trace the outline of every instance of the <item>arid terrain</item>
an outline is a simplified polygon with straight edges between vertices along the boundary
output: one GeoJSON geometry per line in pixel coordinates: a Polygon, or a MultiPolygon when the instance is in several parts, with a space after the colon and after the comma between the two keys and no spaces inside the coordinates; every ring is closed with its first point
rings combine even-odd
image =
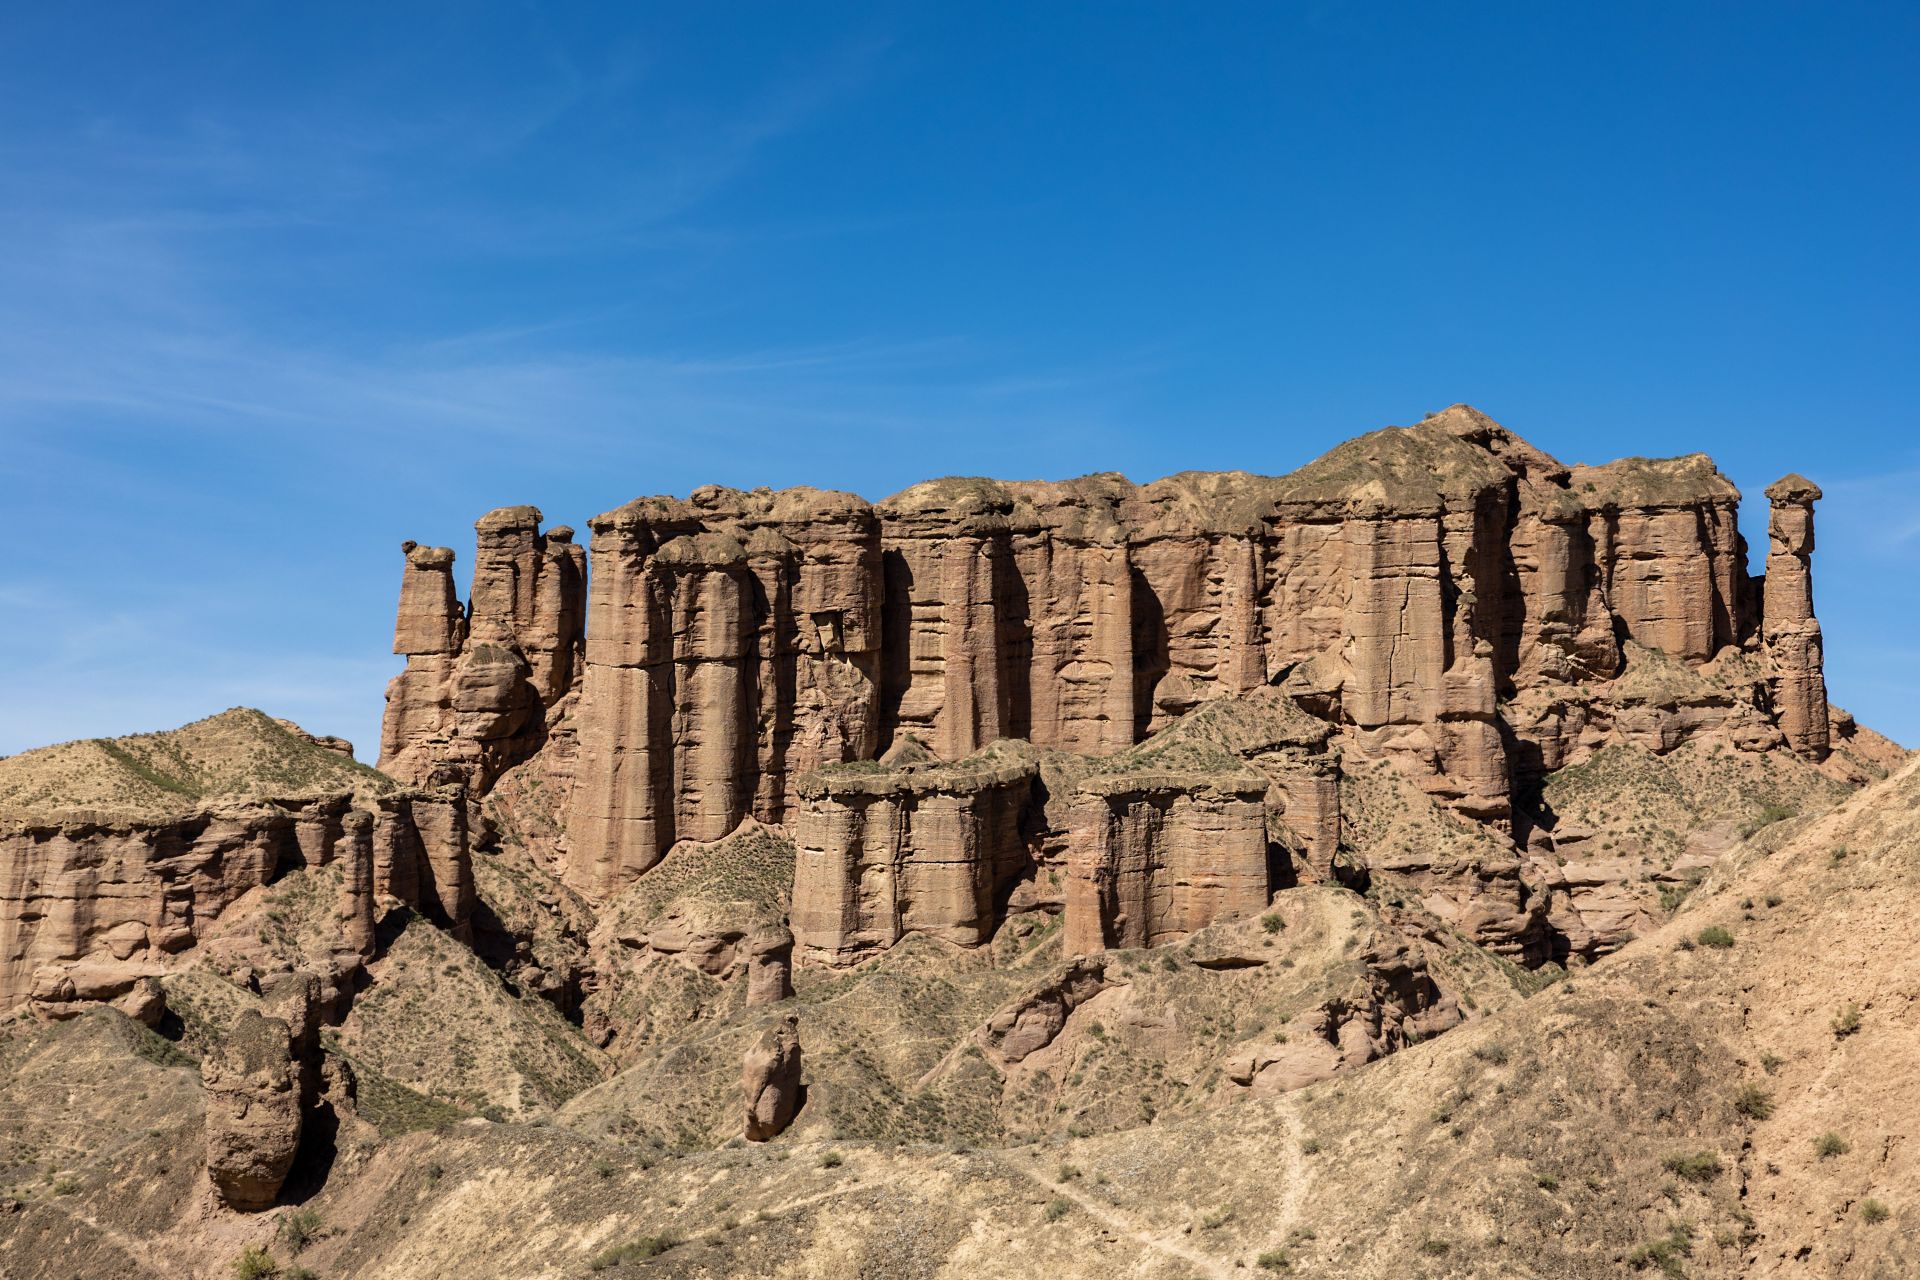
{"type": "Polygon", "coordinates": [[[1816,485],[1793,474],[1747,502],[1705,455],[1566,466],[1465,405],[1346,442],[1290,476],[1189,472],[1139,486],[1111,473],[1058,482],[927,481],[881,502],[805,488],[641,498],[587,521],[587,545],[528,506],[482,516],[465,600],[450,549],[406,543],[379,769],[340,742],[242,707],[163,733],[66,743],[0,760],[0,1277],[1088,1277],[1912,1276],[1920,1273],[1920,972],[1904,938],[1920,907],[1920,760],[1828,703],[1814,589],[1816,485]],[[1753,575],[1739,516],[1767,551],[1753,575]]]}

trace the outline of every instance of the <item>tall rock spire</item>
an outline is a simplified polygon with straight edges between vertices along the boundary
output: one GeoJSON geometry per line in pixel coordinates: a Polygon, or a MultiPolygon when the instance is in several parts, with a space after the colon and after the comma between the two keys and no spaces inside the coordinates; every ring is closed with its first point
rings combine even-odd
{"type": "Polygon", "coordinates": [[[1780,728],[1795,751],[1819,760],[1828,754],[1830,742],[1828,706],[1823,674],[1822,631],[1813,611],[1810,557],[1814,547],[1813,504],[1822,497],[1821,489],[1802,476],[1791,473],[1764,490],[1770,502],[1770,543],[1762,606],[1763,634],[1770,665],[1773,697],[1780,728]]]}

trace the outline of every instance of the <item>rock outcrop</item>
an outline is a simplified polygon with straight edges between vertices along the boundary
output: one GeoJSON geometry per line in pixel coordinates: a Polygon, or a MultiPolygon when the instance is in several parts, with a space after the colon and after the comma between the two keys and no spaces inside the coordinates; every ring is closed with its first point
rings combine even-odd
{"type": "Polygon", "coordinates": [[[801,954],[840,963],[892,946],[908,933],[925,933],[962,946],[976,945],[990,937],[1014,883],[1033,868],[1023,823],[1032,801],[1038,769],[1030,760],[990,752],[953,764],[905,762],[894,766],[848,765],[816,772],[803,780],[793,829],[796,849],[791,926],[801,954]]]}
{"type": "Polygon", "coordinates": [[[395,642],[409,666],[392,688],[385,756],[407,778],[455,777],[482,793],[506,764],[554,741],[552,863],[571,889],[603,902],[646,873],[679,841],[716,841],[749,817],[802,832],[793,924],[801,954],[848,961],[919,929],[971,943],[991,933],[1011,883],[1023,905],[1068,911],[1076,947],[1163,939],[1247,909],[1288,876],[1331,877],[1340,840],[1339,779],[1359,763],[1387,762],[1450,811],[1517,843],[1513,859],[1480,867],[1455,895],[1503,951],[1537,958],[1546,915],[1521,886],[1519,854],[1552,820],[1522,805],[1540,778],[1618,740],[1674,746],[1709,735],[1751,752],[1785,741],[1817,758],[1829,734],[1808,575],[1813,487],[1793,477],[1774,488],[1773,553],[1764,587],[1747,576],[1736,489],[1704,455],[1567,467],[1465,405],[1351,440],[1288,476],[1186,473],[1141,485],[1109,473],[1060,482],[926,481],[873,506],[847,493],[705,488],[685,499],[643,498],[595,518],[584,612],[575,550],[523,507],[483,519],[471,609],[453,600],[450,552],[409,547],[395,642]],[[1274,696],[1319,728],[1271,769],[1248,753],[1184,775],[1048,764],[1049,759],[1114,760],[1204,708],[1274,696]],[[873,762],[911,742],[949,769],[1034,760],[1042,783],[913,779],[873,762]],[[1704,697],[1646,674],[1658,662],[1702,677],[1704,697]]]}
{"type": "MultiPolygon", "coordinates": [[[[359,961],[371,956],[377,896],[389,895],[462,934],[475,906],[464,800],[456,788],[432,792],[398,786],[256,712],[237,709],[169,733],[49,748],[0,761],[0,1011],[14,1007],[45,982],[73,991],[72,999],[121,1002],[133,988],[101,975],[158,975],[205,936],[212,924],[241,897],[300,867],[342,866],[338,951],[359,961]],[[91,807],[56,806],[54,795],[79,799],[91,807]]],[[[38,997],[46,1008],[68,1002],[49,986],[38,997]]]]}
{"type": "Polygon", "coordinates": [[[379,767],[391,776],[426,787],[456,782],[483,794],[505,770],[536,752],[546,740],[549,712],[574,688],[584,635],[585,554],[564,525],[541,533],[539,509],[520,505],[491,511],[476,524],[476,557],[470,605],[463,610],[454,594],[451,549],[403,543],[404,568],[393,650],[407,658],[407,668],[389,685],[379,767]]]}
{"type": "Polygon", "coordinates": [[[1445,1031],[1465,1020],[1456,1000],[1442,991],[1432,978],[1425,961],[1404,942],[1381,940],[1360,956],[1367,973],[1366,989],[1325,1002],[1309,1017],[1295,1021],[1296,1034],[1271,1043],[1249,1046],[1228,1061],[1223,1074],[1232,1082],[1266,1095],[1302,1088],[1391,1053],[1405,1045],[1445,1031]]]}
{"type": "Polygon", "coordinates": [[[751,1142],[766,1142],[780,1135],[790,1125],[801,1104],[802,1067],[797,1015],[787,1014],[782,1021],[764,1031],[748,1051],[743,1064],[742,1085],[745,1107],[744,1137],[751,1142]]]}
{"type": "Polygon", "coordinates": [[[975,1034],[975,1040],[992,1061],[1004,1068],[1017,1064],[1055,1041],[1076,1009],[1109,986],[1104,958],[1084,956],[1069,963],[1063,970],[1042,980],[996,1013],[975,1034]]]}
{"type": "Polygon", "coordinates": [[[203,1059],[201,1071],[206,1100],[206,1166],[216,1194],[225,1206],[247,1212],[270,1208],[294,1163],[303,1124],[302,1069],[287,1022],[250,1009],[243,1013],[230,1032],[203,1059]]]}
{"type": "Polygon", "coordinates": [[[750,1006],[775,1003],[788,999],[793,995],[791,968],[795,938],[786,926],[772,925],[757,929],[746,937],[747,971],[746,1004],[750,1006]]]}

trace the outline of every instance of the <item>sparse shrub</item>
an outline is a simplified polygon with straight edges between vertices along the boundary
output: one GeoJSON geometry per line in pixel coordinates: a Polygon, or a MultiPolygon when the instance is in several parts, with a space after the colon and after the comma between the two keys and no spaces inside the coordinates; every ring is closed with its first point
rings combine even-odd
{"type": "Polygon", "coordinates": [[[80,1190],[82,1185],[78,1179],[68,1175],[62,1175],[54,1180],[50,1186],[55,1195],[63,1196],[75,1194],[80,1190]]]}
{"type": "Polygon", "coordinates": [[[1302,1141],[1300,1147],[1302,1154],[1309,1156],[1317,1155],[1323,1148],[1318,1138],[1307,1138],[1302,1141]]]}
{"type": "Polygon", "coordinates": [[[1270,1250],[1260,1254],[1256,1260],[1258,1267],[1266,1271],[1278,1273],[1292,1271],[1290,1256],[1284,1250],[1270,1250]]]}
{"type": "Polygon", "coordinates": [[[1427,1238],[1419,1245],[1418,1250],[1423,1255],[1435,1257],[1445,1256],[1450,1252],[1452,1245],[1447,1241],[1435,1238],[1427,1238]]]}
{"type": "Polygon", "coordinates": [[[594,1161],[592,1168],[596,1176],[602,1179],[611,1179],[618,1171],[617,1166],[612,1160],[603,1157],[594,1161]]]}
{"type": "Polygon", "coordinates": [[[1785,1059],[1768,1051],[1760,1056],[1760,1064],[1765,1072],[1770,1075],[1776,1073],[1779,1067],[1784,1064],[1785,1059]]]}
{"type": "Polygon", "coordinates": [[[1755,1120],[1766,1120],[1772,1115],[1774,1108],[1773,1096],[1769,1090],[1756,1083],[1746,1083],[1736,1090],[1732,1100],[1732,1106],[1737,1113],[1755,1120]]]}
{"type": "Polygon", "coordinates": [[[1106,1031],[1103,1024],[1097,1021],[1090,1023],[1088,1028],[1089,1034],[1098,1040],[1104,1040],[1106,1035],[1106,1031]]]}
{"type": "Polygon", "coordinates": [[[1056,1181],[1062,1183],[1068,1182],[1081,1176],[1080,1169],[1070,1164],[1062,1164],[1059,1168],[1056,1181]]]}
{"type": "Polygon", "coordinates": [[[1172,954],[1164,954],[1161,960],[1161,967],[1168,972],[1175,972],[1178,968],[1178,962],[1172,954]]]}
{"type": "Polygon", "coordinates": [[[1857,1003],[1849,1003],[1837,1012],[1831,1023],[1833,1034],[1838,1038],[1845,1038],[1857,1032],[1862,1024],[1862,1013],[1857,1003]]]}
{"type": "Polygon", "coordinates": [[[1890,1211],[1884,1203],[1876,1199],[1868,1198],[1862,1202],[1861,1211],[1863,1221],[1869,1224],[1875,1224],[1885,1221],[1890,1215],[1890,1211]]]}
{"type": "Polygon", "coordinates": [[[1227,1207],[1221,1207],[1203,1216],[1201,1223],[1204,1230],[1216,1230],[1230,1220],[1232,1216],[1232,1210],[1227,1207]]]}
{"type": "Polygon", "coordinates": [[[287,1245],[291,1253],[297,1256],[309,1245],[319,1238],[323,1230],[323,1221],[320,1214],[312,1208],[301,1208],[293,1211],[282,1220],[279,1227],[279,1236],[287,1245]]]}
{"type": "Polygon", "coordinates": [[[588,1263],[589,1270],[598,1272],[617,1266],[625,1262],[651,1259],[675,1247],[679,1242],[676,1236],[664,1234],[645,1236],[596,1254],[588,1263]]]}
{"type": "Polygon", "coordinates": [[[1709,1182],[1721,1174],[1724,1167],[1720,1157],[1710,1150],[1696,1153],[1668,1155],[1662,1162],[1663,1168],[1684,1180],[1699,1183],[1709,1182]]]}
{"type": "Polygon", "coordinates": [[[1071,1202],[1064,1198],[1054,1198],[1046,1207],[1044,1214],[1045,1220],[1049,1223],[1056,1222],[1065,1217],[1071,1209],[1071,1202]]]}
{"type": "Polygon", "coordinates": [[[1542,1174],[1536,1176],[1536,1183],[1539,1188],[1548,1192],[1558,1191],[1559,1183],[1557,1178],[1551,1175],[1542,1174]]]}
{"type": "Polygon", "coordinates": [[[1850,1143],[1836,1132],[1828,1131],[1815,1140],[1815,1147],[1818,1157],[1823,1160],[1845,1154],[1850,1150],[1850,1143]]]}
{"type": "Polygon", "coordinates": [[[246,1249],[231,1265],[231,1271],[236,1280],[263,1280],[280,1274],[278,1263],[269,1252],[257,1245],[246,1249]]]}
{"type": "Polygon", "coordinates": [[[1720,926],[1710,926],[1700,931],[1696,938],[1700,945],[1718,949],[1728,949],[1734,945],[1734,938],[1731,932],[1720,926]]]}
{"type": "Polygon", "coordinates": [[[1772,908],[1777,907],[1782,904],[1783,899],[1780,895],[1774,894],[1767,894],[1763,900],[1765,904],[1768,908],[1772,908]]]}
{"type": "Polygon", "coordinates": [[[1666,1275],[1677,1277],[1685,1275],[1680,1265],[1682,1259],[1691,1256],[1693,1232],[1691,1225],[1684,1222],[1670,1222],[1667,1236],[1642,1246],[1629,1255],[1627,1262],[1634,1270],[1642,1270],[1655,1265],[1666,1275]]]}
{"type": "Polygon", "coordinates": [[[821,1156],[818,1161],[819,1168],[830,1169],[841,1167],[844,1163],[844,1156],[839,1151],[828,1151],[821,1156]]]}
{"type": "Polygon", "coordinates": [[[1496,1065],[1505,1065],[1509,1060],[1509,1053],[1503,1044],[1496,1041],[1475,1047],[1472,1051],[1473,1056],[1481,1061],[1496,1065]]]}
{"type": "Polygon", "coordinates": [[[1286,922],[1278,912],[1265,914],[1261,919],[1261,924],[1264,931],[1269,934],[1278,933],[1286,927],[1286,922]]]}

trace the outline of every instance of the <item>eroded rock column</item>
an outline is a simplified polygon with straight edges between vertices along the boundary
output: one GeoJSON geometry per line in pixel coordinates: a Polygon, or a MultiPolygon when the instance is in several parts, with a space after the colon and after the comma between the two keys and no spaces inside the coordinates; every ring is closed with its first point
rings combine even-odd
{"type": "Polygon", "coordinates": [[[1770,540],[1762,608],[1764,638],[1771,671],[1770,682],[1779,727],[1795,751],[1815,759],[1825,758],[1831,746],[1828,707],[1823,671],[1822,631],[1813,611],[1810,558],[1814,548],[1813,504],[1823,495],[1818,487],[1800,475],[1788,475],[1765,490],[1771,504],[1769,532],[1770,540]]]}

